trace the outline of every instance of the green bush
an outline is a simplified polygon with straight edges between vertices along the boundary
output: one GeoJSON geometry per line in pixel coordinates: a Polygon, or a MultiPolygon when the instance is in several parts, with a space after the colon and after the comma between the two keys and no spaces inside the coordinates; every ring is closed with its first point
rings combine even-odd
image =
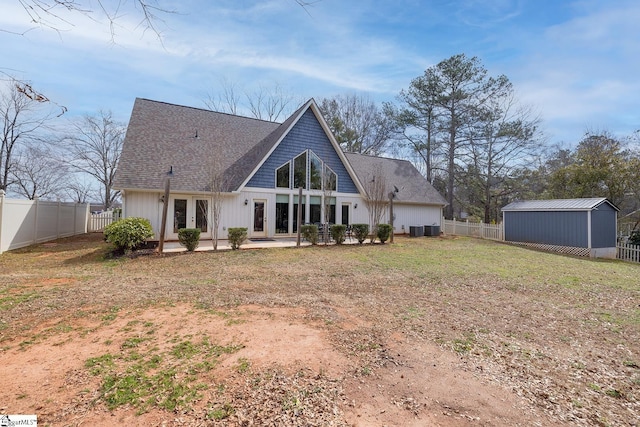
{"type": "Polygon", "coordinates": [[[313,245],[316,245],[318,242],[319,234],[318,230],[318,226],[314,224],[308,224],[301,227],[301,233],[303,238],[308,241],[313,245]]]}
{"type": "Polygon", "coordinates": [[[634,245],[640,245],[640,230],[636,230],[632,232],[629,238],[628,243],[634,245]]]}
{"type": "Polygon", "coordinates": [[[235,250],[239,249],[242,244],[246,241],[247,237],[247,227],[229,227],[228,230],[228,238],[232,249],[235,250]]]}
{"type": "Polygon", "coordinates": [[[104,230],[104,235],[107,242],[111,243],[119,250],[130,251],[141,245],[154,236],[154,232],[148,219],[137,217],[129,217],[107,225],[104,230]]]}
{"type": "Polygon", "coordinates": [[[194,251],[199,245],[201,229],[197,228],[182,228],[178,230],[178,236],[179,242],[182,246],[186,247],[187,251],[194,251]]]}
{"type": "Polygon", "coordinates": [[[330,227],[330,231],[332,239],[337,243],[335,244],[341,244],[345,241],[346,233],[346,225],[340,224],[335,224],[330,227]]]}
{"type": "Polygon", "coordinates": [[[392,231],[392,228],[390,224],[379,224],[378,227],[377,232],[377,236],[381,243],[384,244],[389,238],[392,231]]]}
{"type": "Polygon", "coordinates": [[[365,241],[369,234],[369,225],[367,224],[353,224],[352,227],[354,237],[356,238],[359,244],[361,244],[365,241]]]}

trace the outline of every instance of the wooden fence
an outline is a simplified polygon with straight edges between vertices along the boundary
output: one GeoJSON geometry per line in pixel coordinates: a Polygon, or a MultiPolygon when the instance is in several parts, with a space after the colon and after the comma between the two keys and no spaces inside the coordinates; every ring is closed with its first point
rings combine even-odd
{"type": "Polygon", "coordinates": [[[500,241],[504,240],[504,229],[503,224],[490,224],[451,220],[443,220],[443,230],[445,234],[462,235],[500,241]]]}
{"type": "Polygon", "coordinates": [[[120,209],[115,211],[106,211],[99,213],[91,214],[88,221],[88,232],[96,232],[103,231],[105,227],[113,222],[118,221],[121,217],[121,213],[120,209]]]}
{"type": "Polygon", "coordinates": [[[89,204],[81,204],[34,200],[17,200],[5,198],[4,191],[0,190],[0,254],[2,252],[77,234],[83,234],[87,232],[87,219],[89,212],[89,204]]]}
{"type": "Polygon", "coordinates": [[[622,259],[620,260],[635,262],[640,263],[640,246],[627,244],[623,245],[618,244],[616,248],[617,248],[617,259],[622,259]]]}

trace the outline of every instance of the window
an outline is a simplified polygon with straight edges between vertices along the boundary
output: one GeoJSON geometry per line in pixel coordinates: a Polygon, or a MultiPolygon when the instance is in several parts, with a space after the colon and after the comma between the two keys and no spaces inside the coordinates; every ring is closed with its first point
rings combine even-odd
{"type": "Polygon", "coordinates": [[[294,188],[298,188],[302,187],[303,189],[307,188],[306,184],[306,180],[307,158],[307,152],[305,151],[294,159],[294,188]]]}
{"type": "Polygon", "coordinates": [[[186,228],[187,224],[187,199],[174,199],[174,223],[173,232],[178,234],[178,230],[182,228],[186,228]]]}
{"type": "Polygon", "coordinates": [[[198,199],[196,202],[196,228],[200,229],[203,234],[208,232],[207,222],[208,214],[208,200],[198,199]]]}
{"type": "Polygon", "coordinates": [[[278,194],[276,197],[276,232],[281,234],[288,233],[289,221],[289,196],[285,194],[285,195],[278,194]]]}
{"type": "Polygon", "coordinates": [[[290,162],[288,162],[276,170],[276,188],[290,188],[290,162]]]}
{"type": "Polygon", "coordinates": [[[325,164],[324,169],[324,187],[325,191],[336,191],[337,187],[337,174],[334,172],[325,164]]]}
{"type": "MultiPolygon", "coordinates": [[[[297,230],[298,204],[298,196],[296,195],[294,196],[293,207],[293,233],[297,233],[298,229],[297,230]]],[[[306,196],[303,195],[301,202],[301,223],[305,223],[306,196]]]]}
{"type": "Polygon", "coordinates": [[[328,221],[331,225],[336,223],[336,198],[334,197],[326,197],[325,200],[325,214],[326,216],[328,212],[328,221]]]}
{"type": "Polygon", "coordinates": [[[318,156],[312,152],[310,154],[310,189],[321,190],[322,188],[322,162],[318,156]]]}
{"type": "Polygon", "coordinates": [[[321,215],[321,196],[310,196],[310,215],[309,222],[313,224],[322,222],[321,215]]]}

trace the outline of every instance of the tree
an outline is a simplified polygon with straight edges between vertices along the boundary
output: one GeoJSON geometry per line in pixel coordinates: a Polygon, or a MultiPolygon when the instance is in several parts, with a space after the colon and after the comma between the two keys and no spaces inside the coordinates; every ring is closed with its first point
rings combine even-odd
{"type": "Polygon", "coordinates": [[[499,220],[499,201],[510,193],[511,189],[507,184],[514,172],[524,164],[529,164],[534,158],[539,148],[538,127],[539,118],[533,116],[530,108],[518,107],[511,89],[505,89],[503,96],[495,96],[488,100],[477,110],[474,121],[475,128],[470,138],[469,148],[465,154],[468,173],[464,182],[468,188],[476,189],[474,204],[481,209],[480,215],[486,223],[499,220]]]}
{"type": "MultiPolygon", "coordinates": [[[[211,213],[212,221],[212,242],[214,251],[217,251],[219,232],[219,227],[223,201],[223,192],[227,190],[227,186],[225,176],[223,172],[219,156],[212,152],[209,174],[209,189],[212,199],[211,213]]],[[[204,218],[208,218],[206,212],[202,212],[204,218]]]]}
{"type": "MultiPolygon", "coordinates": [[[[426,180],[433,184],[436,159],[442,155],[441,148],[443,144],[442,128],[440,124],[441,114],[437,104],[438,96],[443,90],[435,73],[425,72],[424,76],[418,77],[412,81],[408,90],[401,90],[399,98],[404,105],[400,110],[394,110],[393,115],[405,141],[413,152],[423,161],[426,180]]],[[[386,107],[392,109],[391,104],[386,107]]]]}
{"type": "Polygon", "coordinates": [[[336,96],[332,98],[325,98],[320,101],[319,107],[333,134],[344,151],[373,155],[380,155],[384,150],[395,129],[395,123],[390,115],[386,114],[386,110],[378,108],[374,102],[366,96],[353,94],[344,96],[336,96]]]}
{"type": "Polygon", "coordinates": [[[383,175],[381,163],[376,163],[373,167],[371,172],[368,176],[366,181],[363,185],[366,193],[364,200],[369,216],[371,243],[373,243],[377,235],[378,226],[383,220],[383,216],[387,210],[388,198],[387,184],[383,175]]]}
{"type": "MultiPolygon", "coordinates": [[[[15,183],[15,176],[13,172],[16,167],[16,159],[22,150],[30,145],[40,143],[42,131],[46,129],[47,123],[54,118],[54,105],[47,97],[33,89],[29,83],[17,81],[11,78],[8,84],[0,93],[0,123],[1,127],[0,142],[0,190],[7,191],[8,187],[15,183]]],[[[64,114],[65,108],[61,107],[60,115],[64,114]]]]}
{"type": "Polygon", "coordinates": [[[28,146],[21,154],[15,164],[15,168],[11,170],[14,180],[14,191],[19,194],[31,200],[38,198],[60,198],[64,197],[64,191],[66,184],[66,179],[68,172],[65,164],[59,161],[48,147],[28,146]]]}
{"type": "Polygon", "coordinates": [[[119,195],[119,191],[113,190],[113,180],[122,148],[124,136],[126,129],[125,125],[114,120],[110,111],[101,110],[95,116],[87,115],[80,121],[74,124],[75,133],[64,139],[64,148],[69,157],[69,164],[75,170],[95,178],[101,186],[101,201],[106,210],[110,208],[119,195]]]}
{"type": "Polygon", "coordinates": [[[605,197],[613,203],[619,205],[624,201],[626,192],[630,184],[629,153],[623,149],[622,143],[607,132],[592,133],[586,132],[584,138],[578,145],[573,155],[573,161],[568,165],[557,169],[551,176],[551,196],[559,198],[594,197],[605,197]]]}
{"type": "MultiPolygon", "coordinates": [[[[418,129],[418,124],[431,135],[421,140],[427,143],[426,150],[436,150],[434,144],[442,144],[446,175],[446,197],[448,204],[445,209],[445,217],[453,218],[456,181],[456,171],[460,169],[460,158],[469,147],[471,143],[482,129],[484,114],[487,110],[487,103],[505,96],[512,90],[509,80],[503,74],[495,78],[487,76],[487,71],[476,57],[468,58],[462,53],[449,58],[426,70],[423,76],[413,80],[409,90],[402,93],[400,97],[406,103],[403,116],[407,118],[407,122],[418,129]]],[[[433,155],[434,151],[428,151],[427,158],[433,155]]]]}
{"type": "MultiPolygon", "coordinates": [[[[30,24],[50,29],[59,33],[69,26],[73,26],[72,21],[75,15],[83,15],[95,21],[105,18],[109,26],[111,38],[115,39],[117,22],[127,13],[127,7],[132,5],[140,25],[145,31],[149,30],[156,34],[161,39],[161,32],[159,25],[162,21],[161,15],[175,13],[175,11],[163,8],[157,0],[123,0],[115,2],[110,2],[103,0],[92,1],[85,0],[17,0],[28,15],[30,24]]],[[[32,27],[20,34],[24,34],[34,28],[32,27]]]]}
{"type": "Polygon", "coordinates": [[[217,94],[209,93],[203,102],[208,110],[237,115],[244,111],[246,115],[258,119],[276,122],[281,118],[291,113],[294,102],[294,96],[289,93],[281,87],[278,83],[274,83],[272,87],[262,85],[256,90],[252,92],[244,91],[235,83],[224,78],[221,82],[221,91],[217,94]],[[242,102],[242,97],[240,92],[243,92],[245,103],[242,102]]]}

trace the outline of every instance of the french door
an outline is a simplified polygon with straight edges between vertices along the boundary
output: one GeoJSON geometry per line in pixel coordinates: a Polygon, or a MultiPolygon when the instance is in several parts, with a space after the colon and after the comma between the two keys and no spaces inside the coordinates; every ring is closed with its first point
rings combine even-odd
{"type": "Polygon", "coordinates": [[[253,231],[251,236],[256,237],[267,237],[267,200],[263,199],[253,199],[253,231]]]}
{"type": "Polygon", "coordinates": [[[171,210],[169,214],[169,220],[167,226],[168,235],[173,239],[178,239],[178,230],[182,228],[199,228],[201,231],[201,238],[211,236],[211,228],[209,206],[209,199],[198,197],[176,197],[170,206],[171,210]]]}

